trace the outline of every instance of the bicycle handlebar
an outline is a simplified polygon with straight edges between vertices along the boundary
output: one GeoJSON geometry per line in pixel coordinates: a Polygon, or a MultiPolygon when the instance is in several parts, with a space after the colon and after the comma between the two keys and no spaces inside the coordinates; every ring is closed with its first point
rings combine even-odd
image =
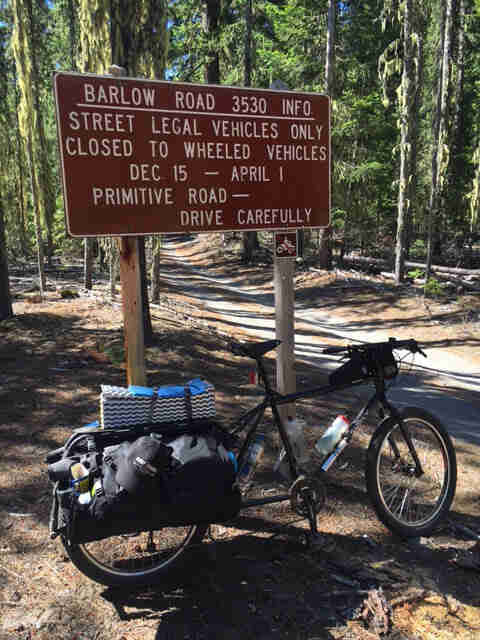
{"type": "Polygon", "coordinates": [[[390,347],[392,350],[397,349],[406,349],[413,353],[419,353],[425,357],[427,357],[420,347],[415,339],[398,340],[395,338],[389,338],[388,342],[368,343],[356,345],[336,346],[328,347],[322,350],[322,353],[327,354],[337,354],[346,352],[350,353],[370,350],[372,351],[380,347],[390,347]]]}

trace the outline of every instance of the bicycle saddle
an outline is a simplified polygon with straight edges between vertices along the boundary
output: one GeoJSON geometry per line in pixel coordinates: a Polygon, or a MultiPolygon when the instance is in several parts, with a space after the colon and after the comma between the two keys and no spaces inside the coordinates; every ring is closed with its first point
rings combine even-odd
{"type": "Polygon", "coordinates": [[[257,360],[266,353],[274,349],[281,344],[281,340],[270,340],[261,342],[247,343],[231,342],[230,347],[233,354],[236,355],[246,356],[257,360]]]}

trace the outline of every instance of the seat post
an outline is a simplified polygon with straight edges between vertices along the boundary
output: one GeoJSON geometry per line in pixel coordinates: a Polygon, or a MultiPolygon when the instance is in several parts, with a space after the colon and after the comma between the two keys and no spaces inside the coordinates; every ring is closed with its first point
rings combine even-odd
{"type": "Polygon", "coordinates": [[[272,392],[272,388],[270,382],[270,380],[267,374],[263,359],[260,355],[259,357],[255,358],[259,375],[263,382],[267,396],[270,397],[272,392]]]}

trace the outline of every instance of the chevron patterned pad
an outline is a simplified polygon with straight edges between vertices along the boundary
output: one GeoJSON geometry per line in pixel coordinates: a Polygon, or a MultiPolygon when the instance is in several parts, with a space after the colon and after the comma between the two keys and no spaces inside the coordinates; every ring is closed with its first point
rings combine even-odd
{"type": "Polygon", "coordinates": [[[127,388],[107,385],[101,385],[100,406],[102,428],[110,428],[136,424],[143,424],[151,422],[160,422],[183,421],[189,419],[188,402],[190,402],[192,419],[215,417],[215,391],[213,385],[206,381],[199,379],[193,379],[183,386],[177,385],[164,386],[157,389],[145,387],[131,386],[127,388]]]}

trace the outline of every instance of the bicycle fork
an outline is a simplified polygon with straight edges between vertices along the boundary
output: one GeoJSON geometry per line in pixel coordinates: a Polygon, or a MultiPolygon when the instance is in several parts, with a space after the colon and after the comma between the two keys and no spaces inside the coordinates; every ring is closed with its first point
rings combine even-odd
{"type": "MultiPolygon", "coordinates": [[[[415,468],[414,475],[418,478],[422,476],[424,472],[408,429],[404,424],[403,420],[399,411],[394,406],[389,403],[384,394],[379,397],[379,401],[382,406],[382,408],[387,410],[392,418],[398,423],[401,433],[403,437],[414,462],[415,468]]],[[[397,461],[401,459],[401,455],[396,442],[389,434],[388,441],[397,461]]]]}

